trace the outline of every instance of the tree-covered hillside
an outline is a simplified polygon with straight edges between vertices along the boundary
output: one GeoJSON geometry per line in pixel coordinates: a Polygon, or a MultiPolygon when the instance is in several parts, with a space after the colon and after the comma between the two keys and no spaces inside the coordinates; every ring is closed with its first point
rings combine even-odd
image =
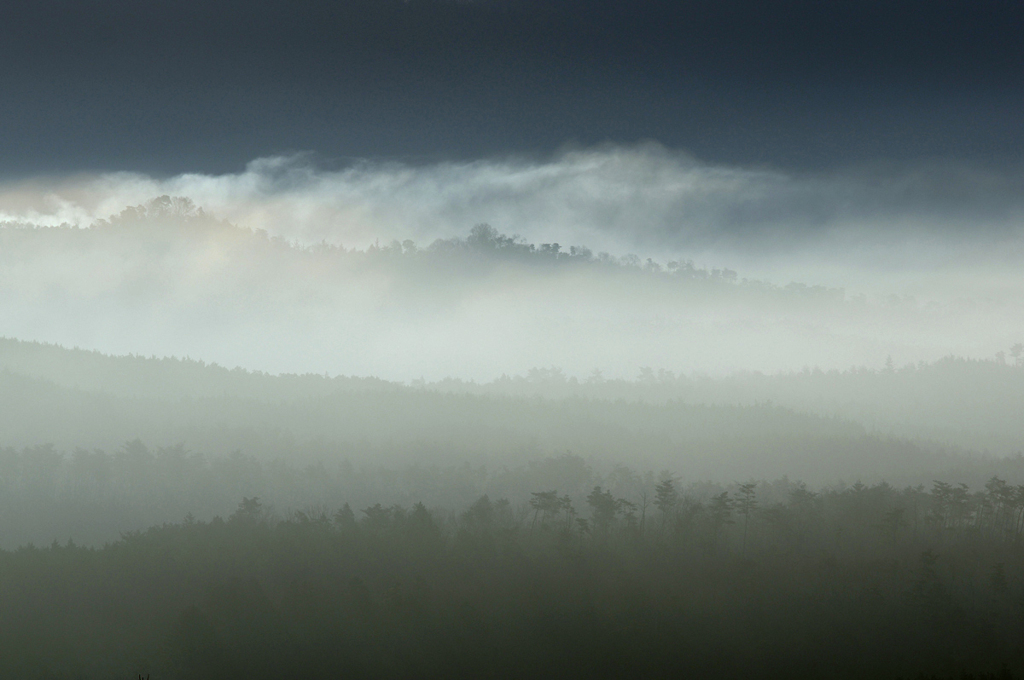
{"type": "Polygon", "coordinates": [[[335,393],[274,401],[229,396],[167,399],[119,396],[60,387],[46,381],[0,372],[0,430],[7,445],[20,447],[53,444],[62,452],[77,448],[113,450],[136,437],[154,446],[169,447],[181,443],[193,451],[224,455],[237,449],[263,460],[372,462],[376,464],[472,463],[498,467],[569,451],[607,465],[622,464],[659,469],[679,469],[696,478],[728,480],[735,477],[797,475],[814,482],[865,480],[925,481],[944,470],[978,459],[975,455],[939,445],[870,434],[862,425],[838,418],[804,414],[769,404],[738,406],[691,404],[679,401],[652,403],[569,398],[563,400],[445,393],[409,388],[335,393]]]}
{"type": "Polygon", "coordinates": [[[484,497],[442,514],[423,506],[371,505],[356,511],[349,503],[285,515],[268,512],[258,498],[244,497],[230,516],[206,522],[192,518],[128,535],[98,550],[65,543],[0,553],[0,673],[7,677],[97,680],[142,675],[156,680],[289,677],[444,678],[742,677],[754,679],[1011,678],[1024,672],[1021,490],[996,479],[974,494],[954,484],[899,491],[884,485],[815,493],[798,484],[773,500],[752,483],[702,499],[682,493],[665,477],[642,508],[598,486],[577,502],[555,490],[537,490],[522,511],[503,498],[484,497]]]}

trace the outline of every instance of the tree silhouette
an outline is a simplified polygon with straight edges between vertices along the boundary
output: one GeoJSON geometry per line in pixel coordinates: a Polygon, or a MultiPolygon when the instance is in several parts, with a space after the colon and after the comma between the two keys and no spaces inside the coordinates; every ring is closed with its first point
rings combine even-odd
{"type": "Polygon", "coordinates": [[[587,498],[587,502],[591,509],[591,520],[593,527],[601,532],[606,534],[611,524],[614,520],[619,505],[610,491],[604,490],[599,486],[595,486],[587,498]]]}
{"type": "Polygon", "coordinates": [[[735,501],[735,506],[744,519],[743,525],[742,548],[742,552],[746,554],[746,544],[749,520],[752,512],[757,508],[756,493],[756,482],[748,482],[750,483],[740,484],[737,493],[737,497],[735,501]]]}
{"type": "Polygon", "coordinates": [[[709,504],[709,511],[712,527],[712,551],[717,550],[718,542],[721,531],[725,525],[733,523],[732,516],[734,502],[729,496],[728,492],[722,492],[712,498],[709,504]]]}
{"type": "Polygon", "coordinates": [[[655,492],[656,496],[654,504],[658,508],[662,515],[662,528],[672,513],[678,501],[678,494],[676,490],[671,476],[666,476],[655,488],[655,492]]]}
{"type": "Polygon", "coordinates": [[[233,521],[248,524],[254,524],[262,519],[262,505],[258,497],[247,498],[243,496],[243,500],[239,504],[237,509],[230,518],[233,521]]]}
{"type": "Polygon", "coordinates": [[[889,536],[894,546],[898,535],[899,529],[906,525],[906,521],[905,516],[906,512],[906,508],[902,506],[898,506],[884,513],[880,526],[889,536]]]}
{"type": "Polygon", "coordinates": [[[534,519],[531,528],[535,526],[537,522],[538,514],[541,518],[541,525],[544,527],[549,519],[558,515],[563,509],[562,499],[559,498],[557,490],[542,492],[531,492],[530,507],[534,509],[534,519]]]}

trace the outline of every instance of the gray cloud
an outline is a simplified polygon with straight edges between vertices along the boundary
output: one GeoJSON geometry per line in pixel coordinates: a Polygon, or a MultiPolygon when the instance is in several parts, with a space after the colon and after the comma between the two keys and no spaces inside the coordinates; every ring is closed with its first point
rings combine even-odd
{"type": "Polygon", "coordinates": [[[531,240],[589,244],[597,248],[678,253],[701,251],[770,253],[832,244],[895,245],[939,238],[959,245],[1020,239],[1024,222],[1024,174],[939,165],[902,169],[874,167],[824,175],[796,175],[770,170],[707,165],[654,144],[569,151],[549,160],[506,159],[421,166],[360,162],[339,170],[318,170],[305,156],[266,158],[251,162],[243,173],[220,175],[185,174],[161,179],[138,174],[121,173],[21,182],[0,187],[0,220],[48,224],[71,223],[83,226],[161,194],[188,196],[212,214],[237,224],[303,242],[330,241],[363,247],[377,239],[412,239],[423,241],[465,233],[474,223],[487,222],[506,233],[518,233],[531,240]]]}
{"type": "Polygon", "coordinates": [[[1021,335],[1024,191],[1021,174],[946,165],[860,168],[831,174],[799,175],[764,169],[715,166],[653,144],[571,150],[547,160],[516,158],[422,165],[359,162],[340,169],[322,169],[305,156],[257,159],[239,174],[159,177],[118,173],[32,180],[0,185],[0,222],[88,225],[159,195],[188,196],[218,219],[304,244],[326,241],[361,248],[376,241],[413,239],[424,246],[435,239],[464,235],[480,221],[537,243],[553,242],[660,259],[690,259],[782,285],[794,281],[844,288],[849,299],[861,293],[880,303],[862,316],[855,304],[835,319],[768,312],[752,302],[733,309],[640,289],[634,292],[599,275],[550,277],[524,270],[464,284],[433,274],[416,286],[442,286],[435,299],[396,291],[392,274],[370,271],[309,270],[295,261],[233,262],[231,246],[209,241],[201,249],[155,261],[150,251],[117,256],[96,249],[86,262],[78,252],[34,254],[32,262],[9,261],[0,281],[10,297],[4,333],[126,351],[212,356],[253,367],[371,373],[406,379],[429,366],[435,375],[487,376],[552,363],[584,373],[596,366],[630,373],[635,363],[722,371],[745,367],[774,370],[806,364],[842,367],[891,354],[908,360],[931,359],[953,352],[987,357],[1021,335]],[[917,311],[892,311],[884,301],[893,293],[917,311]],[[66,288],[60,314],[49,311],[47,300],[66,288]],[[237,338],[259,336],[271,343],[258,351],[237,338]],[[476,338],[472,351],[450,351],[460,338],[476,338]],[[580,337],[603,340],[579,345],[580,337]]]}

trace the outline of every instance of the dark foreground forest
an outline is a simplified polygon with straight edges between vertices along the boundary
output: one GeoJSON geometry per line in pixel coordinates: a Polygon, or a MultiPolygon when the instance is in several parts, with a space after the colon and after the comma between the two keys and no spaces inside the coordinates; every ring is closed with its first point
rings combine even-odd
{"type": "Polygon", "coordinates": [[[0,676],[12,678],[230,678],[346,677],[385,678],[587,677],[842,678],[1019,677],[1024,668],[1024,488],[993,478],[983,490],[943,483],[899,490],[884,484],[813,491],[794,483],[783,497],[767,501],[765,484],[742,484],[699,498],[664,475],[651,494],[629,501],[597,485],[579,503],[555,490],[537,490],[523,504],[484,496],[458,511],[428,510],[423,504],[322,509],[278,515],[248,496],[227,519],[185,520],[129,534],[99,549],[69,543],[0,552],[0,676]]]}
{"type": "Polygon", "coordinates": [[[1022,362],[950,360],[914,367],[710,380],[663,375],[630,381],[567,381],[554,373],[488,384],[399,385],[376,380],[315,376],[271,376],[184,360],[106,356],[39,344],[2,341],[0,356],[0,678],[43,680],[333,678],[1024,678],[1024,457],[1019,452],[1022,362]],[[872,414],[883,411],[903,425],[891,428],[872,414]]]}

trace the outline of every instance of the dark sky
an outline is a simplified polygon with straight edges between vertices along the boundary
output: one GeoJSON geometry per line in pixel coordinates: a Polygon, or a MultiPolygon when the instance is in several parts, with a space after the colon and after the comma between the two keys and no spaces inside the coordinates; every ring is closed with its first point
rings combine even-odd
{"type": "Polygon", "coordinates": [[[793,170],[818,170],[876,161],[904,163],[936,159],[985,164],[1017,163],[1024,149],[1024,4],[1018,0],[861,0],[665,2],[582,0],[480,0],[474,3],[439,0],[246,0],[34,0],[0,5],[0,174],[9,177],[88,170],[134,170],[155,173],[235,171],[257,156],[303,150],[315,151],[325,163],[356,157],[391,158],[414,162],[474,158],[512,153],[547,154],[567,144],[627,143],[652,139],[712,162],[766,165],[793,170]]]}

